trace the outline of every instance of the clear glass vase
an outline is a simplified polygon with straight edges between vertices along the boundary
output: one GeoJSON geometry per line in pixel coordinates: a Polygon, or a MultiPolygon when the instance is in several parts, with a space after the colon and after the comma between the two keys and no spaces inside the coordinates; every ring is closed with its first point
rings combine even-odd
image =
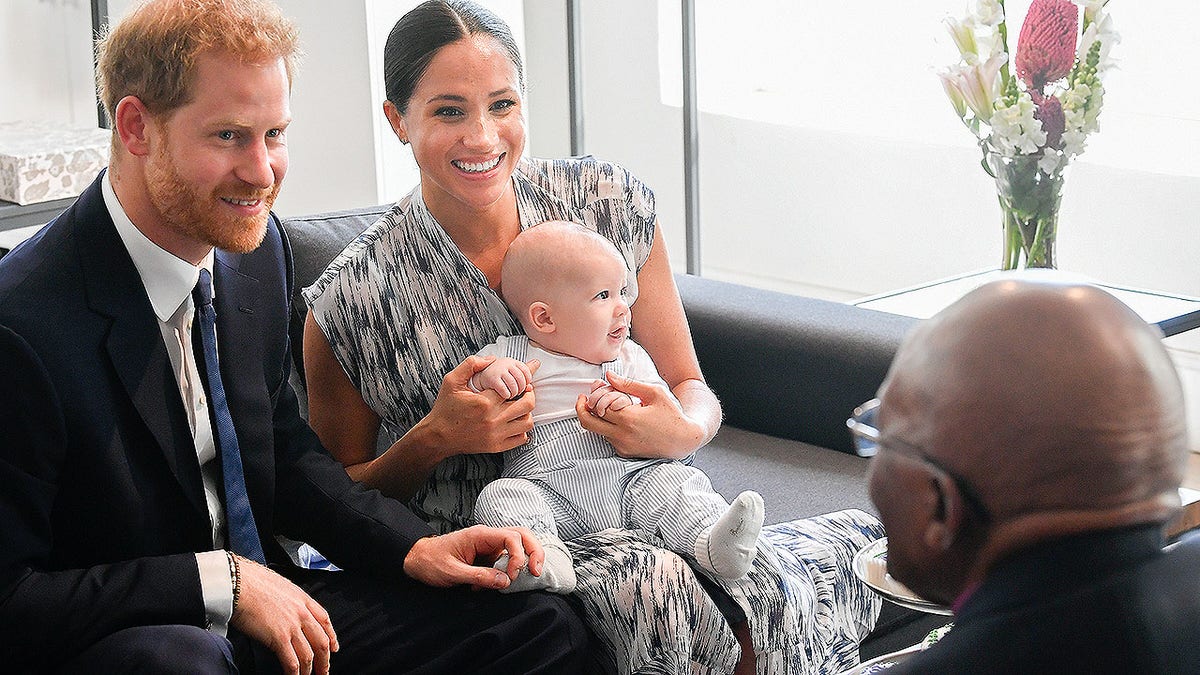
{"type": "Polygon", "coordinates": [[[1062,192],[1068,160],[1061,151],[1046,149],[1041,155],[1007,155],[992,151],[985,152],[984,165],[995,180],[998,199],[1001,208],[1004,246],[1001,269],[1008,270],[1022,268],[1057,268],[1055,249],[1062,192]]]}

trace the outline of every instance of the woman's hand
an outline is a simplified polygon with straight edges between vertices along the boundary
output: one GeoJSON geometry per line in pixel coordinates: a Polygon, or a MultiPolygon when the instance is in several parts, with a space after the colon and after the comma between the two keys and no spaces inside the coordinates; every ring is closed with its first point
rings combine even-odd
{"type": "MultiPolygon", "coordinates": [[[[445,375],[431,411],[410,433],[416,432],[427,446],[433,448],[443,457],[461,454],[498,453],[518,447],[526,442],[533,425],[532,418],[535,391],[527,391],[525,395],[509,401],[490,388],[480,392],[474,391],[470,384],[471,378],[485,369],[494,361],[494,357],[469,356],[458,366],[445,375]]],[[[532,376],[540,364],[534,362],[529,367],[532,376]]]]}
{"type": "Polygon", "coordinates": [[[707,439],[706,426],[687,416],[683,408],[670,391],[661,385],[646,383],[607,373],[608,385],[594,388],[591,396],[580,395],[576,403],[576,411],[582,427],[607,438],[620,456],[628,458],[658,458],[681,459],[698,449],[707,439]],[[609,404],[601,417],[595,405],[603,401],[613,391],[634,399],[640,399],[640,405],[626,405],[619,408],[609,404]]]}

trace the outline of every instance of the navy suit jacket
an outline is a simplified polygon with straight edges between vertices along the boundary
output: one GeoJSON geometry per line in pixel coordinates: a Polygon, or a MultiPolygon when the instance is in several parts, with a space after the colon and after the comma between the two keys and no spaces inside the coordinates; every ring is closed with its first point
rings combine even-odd
{"type": "Polygon", "coordinates": [[[1164,552],[1161,528],[1153,525],[1079,535],[1043,544],[1017,554],[997,566],[960,609],[948,634],[927,650],[886,672],[891,673],[1017,673],[1028,674],[1087,673],[1184,675],[1200,672],[1200,536],[1164,552]]]}
{"type": "MultiPolygon", "coordinates": [[[[68,210],[0,261],[0,333],[0,661],[5,669],[63,660],[119,628],[152,624],[204,625],[206,619],[194,553],[213,548],[197,457],[179,390],[148,295],[105,207],[100,188],[103,173],[68,210]]],[[[351,481],[302,420],[289,382],[290,358],[287,325],[293,295],[290,248],[273,214],[262,246],[244,256],[217,250],[214,270],[220,366],[243,457],[248,494],[268,559],[287,575],[291,564],[273,533],[310,542],[341,567],[396,578],[414,541],[432,530],[403,505],[351,481]]]]}

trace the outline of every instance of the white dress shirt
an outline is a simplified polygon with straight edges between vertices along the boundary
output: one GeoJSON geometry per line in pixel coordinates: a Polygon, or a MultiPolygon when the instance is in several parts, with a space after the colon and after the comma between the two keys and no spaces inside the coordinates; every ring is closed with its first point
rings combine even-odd
{"type": "Polygon", "coordinates": [[[120,237],[131,257],[147,292],[168,352],[192,432],[198,458],[215,550],[196,554],[207,617],[214,632],[225,636],[232,611],[232,582],[226,552],[218,549],[225,544],[223,505],[219,496],[220,468],[204,390],[192,348],[191,329],[195,309],[191,293],[197,282],[200,268],[212,271],[214,256],[211,251],[199,267],[181,259],[158,246],[135,227],[121,206],[107,174],[101,184],[104,201],[120,237]]]}

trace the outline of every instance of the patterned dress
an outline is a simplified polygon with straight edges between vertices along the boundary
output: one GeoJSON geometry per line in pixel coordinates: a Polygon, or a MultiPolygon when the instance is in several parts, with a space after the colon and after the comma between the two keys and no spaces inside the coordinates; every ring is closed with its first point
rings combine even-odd
{"type": "MultiPolygon", "coordinates": [[[[389,441],[398,438],[430,412],[445,373],[501,335],[518,335],[522,329],[483,274],[462,254],[425,206],[418,187],[351,243],[304,294],[339,363],[382,422],[381,434],[389,441]]],[[[835,672],[857,663],[857,644],[873,625],[881,600],[853,577],[849,562],[858,548],[883,535],[878,520],[860,511],[847,511],[765,528],[755,565],[747,576],[734,582],[708,581],[723,591],[749,623],[761,673],[835,672]]],[[[739,648],[726,620],[683,559],[621,530],[607,530],[570,541],[579,587],[572,598],[597,637],[597,668],[614,673],[729,673],[738,660],[739,648]]],[[[656,223],[653,192],[619,166],[584,158],[563,160],[522,160],[512,178],[522,230],[550,219],[581,223],[613,241],[626,260],[631,304],[638,294],[636,273],[649,257],[656,223]]],[[[410,505],[442,532],[469,525],[478,491],[501,473],[500,455],[457,455],[439,463],[410,505]]]]}

